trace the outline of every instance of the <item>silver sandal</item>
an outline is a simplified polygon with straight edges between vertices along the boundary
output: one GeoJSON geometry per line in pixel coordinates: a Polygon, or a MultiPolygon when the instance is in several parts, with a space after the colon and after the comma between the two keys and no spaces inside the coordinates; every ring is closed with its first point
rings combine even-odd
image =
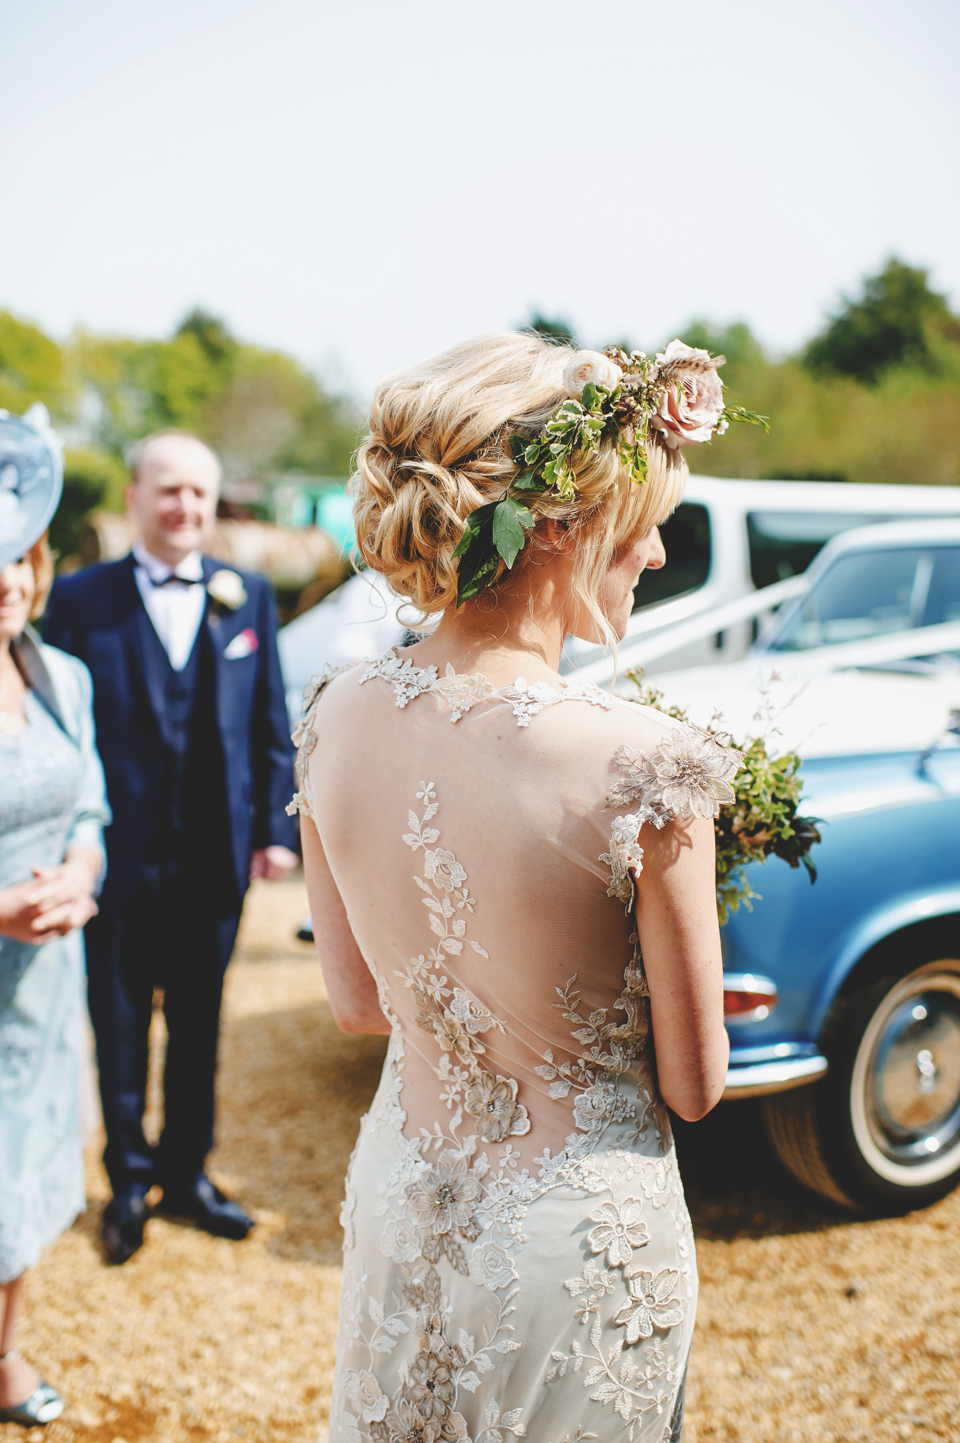
{"type": "MultiPolygon", "coordinates": [[[[0,1423],[15,1423],[28,1427],[46,1424],[60,1417],[64,1410],[64,1401],[54,1388],[41,1379],[38,1385],[22,1403],[8,1407],[0,1407],[0,1423]]],[[[0,1360],[5,1361],[16,1355],[16,1351],[12,1348],[0,1360]]]]}

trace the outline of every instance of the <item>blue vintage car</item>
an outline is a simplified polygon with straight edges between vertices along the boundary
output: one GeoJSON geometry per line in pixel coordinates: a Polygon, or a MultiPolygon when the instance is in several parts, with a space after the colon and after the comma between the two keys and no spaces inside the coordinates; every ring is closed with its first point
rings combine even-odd
{"type": "Polygon", "coordinates": [[[914,1208],[946,1193],[960,1180],[960,749],[943,747],[922,762],[919,752],[811,759],[804,765],[804,809],[824,820],[821,845],[815,850],[819,877],[813,888],[805,874],[771,860],[750,879],[761,900],[732,916],[723,931],[731,1060],[726,1097],[764,1095],[765,1128],[779,1157],[804,1184],[833,1199],[891,1211],[914,1208]]]}
{"type": "Polygon", "coordinates": [[[832,541],[810,569],[806,593],[781,613],[747,659],[727,668],[701,668],[656,677],[669,699],[687,705],[694,720],[705,720],[717,705],[738,736],[768,725],[765,709],[803,760],[803,813],[822,819],[822,843],[814,849],[817,882],[773,859],[747,871],[759,901],[733,915],[722,931],[731,1056],[726,1098],[762,1097],[766,1131],[780,1159],[809,1188],[842,1204],[888,1212],[909,1210],[938,1198],[960,1183],[960,743],[960,525],[943,521],[865,528],[832,541]]]}

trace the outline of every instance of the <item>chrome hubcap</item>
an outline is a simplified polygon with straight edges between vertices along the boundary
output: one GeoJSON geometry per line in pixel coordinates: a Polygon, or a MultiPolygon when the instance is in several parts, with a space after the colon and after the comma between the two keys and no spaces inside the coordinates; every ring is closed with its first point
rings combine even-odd
{"type": "Polygon", "coordinates": [[[944,1175],[960,1163],[960,961],[945,959],[918,970],[894,987],[878,1008],[863,1037],[854,1068],[853,1122],[862,1150],[877,1171],[899,1182],[918,1186],[944,1175]]]}

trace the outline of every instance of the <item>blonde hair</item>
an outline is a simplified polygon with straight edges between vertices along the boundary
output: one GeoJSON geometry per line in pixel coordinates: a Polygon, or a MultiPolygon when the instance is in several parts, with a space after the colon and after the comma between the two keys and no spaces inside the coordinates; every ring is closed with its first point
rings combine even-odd
{"type": "Polygon", "coordinates": [[[41,616],[44,610],[54,578],[54,564],[46,531],[29,549],[24,559],[29,560],[33,570],[35,589],[29,615],[31,621],[41,616]]]}
{"type": "MultiPolygon", "coordinates": [[[[536,436],[565,395],[562,374],[575,350],[531,334],[508,333],[472,339],[419,365],[388,375],[375,392],[368,433],[356,456],[356,472],[350,483],[359,556],[425,616],[457,605],[457,563],[453,555],[470,513],[502,494],[517,471],[509,447],[509,435],[536,436]]],[[[664,521],[680,500],[688,471],[678,454],[650,445],[648,479],[641,486],[633,482],[612,441],[606,439],[594,453],[575,457],[577,495],[568,501],[552,493],[537,494],[530,503],[537,517],[562,521],[575,537],[574,591],[608,637],[613,638],[598,605],[599,592],[615,550],[664,521]]],[[[536,531],[514,567],[528,565],[541,546],[536,531]]]]}

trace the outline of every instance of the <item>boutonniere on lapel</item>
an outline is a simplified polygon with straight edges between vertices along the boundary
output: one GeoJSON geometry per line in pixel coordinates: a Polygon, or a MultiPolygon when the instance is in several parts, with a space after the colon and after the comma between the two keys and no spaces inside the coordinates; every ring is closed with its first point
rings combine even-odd
{"type": "Polygon", "coordinates": [[[205,589],[217,608],[211,614],[210,620],[218,625],[222,611],[235,611],[247,601],[247,594],[240,574],[228,569],[220,569],[212,574],[205,589]]]}

